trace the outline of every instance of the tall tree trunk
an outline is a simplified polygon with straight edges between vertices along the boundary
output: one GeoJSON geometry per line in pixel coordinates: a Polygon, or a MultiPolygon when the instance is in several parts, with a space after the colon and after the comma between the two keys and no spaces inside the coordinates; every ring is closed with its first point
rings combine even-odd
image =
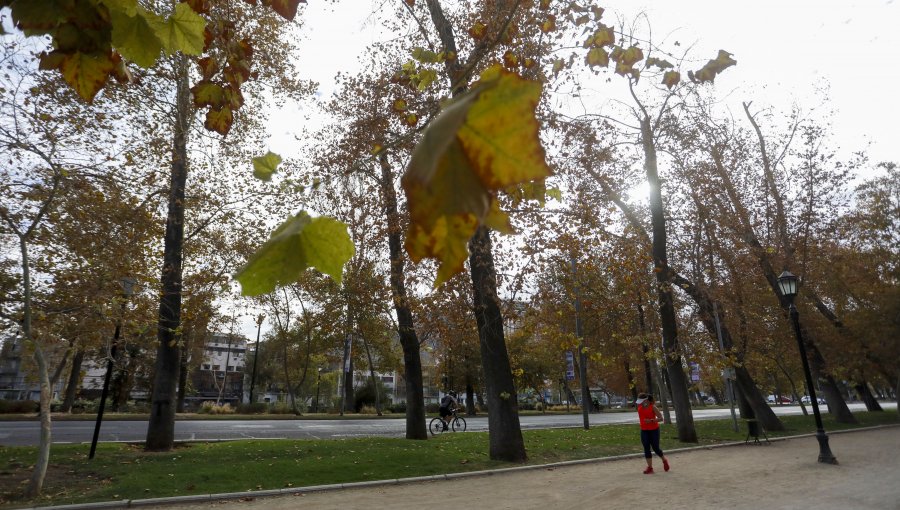
{"type": "Polygon", "coordinates": [[[390,282],[394,308],[397,318],[399,340],[403,351],[404,363],[404,379],[406,387],[406,438],[423,440],[428,438],[426,423],[422,369],[421,364],[420,347],[405,286],[405,272],[402,248],[402,229],[394,184],[394,177],[386,155],[382,154],[379,158],[382,178],[381,187],[388,229],[388,240],[390,263],[390,282]]]}
{"type": "Polygon", "coordinates": [[[176,413],[181,413],[185,412],[185,403],[189,366],[188,368],[189,356],[185,353],[189,353],[191,348],[191,334],[182,337],[183,349],[183,354],[180,361],[176,408],[176,413]]]}
{"type": "Polygon", "coordinates": [[[64,400],[60,411],[66,413],[70,413],[75,400],[76,394],[81,381],[81,368],[85,354],[83,347],[79,347],[76,351],[72,359],[71,369],[69,375],[66,387],[64,400]]]}
{"type": "MultiPolygon", "coordinates": [[[[497,288],[496,273],[493,262],[490,234],[486,227],[480,226],[469,242],[469,261],[473,288],[474,306],[480,341],[488,408],[490,459],[514,462],[525,462],[526,454],[518,417],[517,398],[503,331],[503,321],[497,288]]],[[[457,54],[457,48],[453,28],[444,15],[439,0],[426,0],[431,18],[445,51],[457,54]]],[[[466,90],[467,82],[458,58],[444,61],[451,87],[451,94],[454,98],[466,90]]],[[[514,13],[515,4],[509,14],[511,18],[514,13]]]]}
{"type": "Polygon", "coordinates": [[[469,242],[471,276],[473,284],[474,310],[479,333],[488,409],[490,459],[514,462],[524,462],[527,458],[518,415],[517,396],[505,343],[499,297],[496,293],[496,274],[493,262],[490,235],[488,228],[481,226],[469,242]]]}
{"type": "Polygon", "coordinates": [[[645,159],[645,168],[650,188],[650,205],[653,236],[652,253],[657,280],[660,319],[663,332],[663,345],[666,358],[666,366],[672,392],[673,403],[676,413],[676,422],[679,440],[683,442],[698,442],[690,405],[687,380],[683,367],[677,335],[677,325],[671,285],[667,280],[668,266],[666,250],[666,230],[660,180],[658,176],[656,151],[649,116],[644,116],[641,120],[641,136],[645,159]]]}
{"type": "Polygon", "coordinates": [[[859,377],[861,382],[854,383],[854,389],[860,397],[861,400],[865,403],[867,410],[871,412],[876,411],[883,411],[883,409],[878,402],[870,390],[868,384],[863,377],[859,377]]]}
{"type": "Polygon", "coordinates": [[[180,336],[182,293],[182,265],[184,236],[185,192],[188,170],[187,142],[190,123],[192,115],[189,92],[187,57],[178,54],[175,58],[176,90],[176,104],[174,114],[172,159],[162,274],[157,338],[158,342],[150,417],[145,447],[148,451],[170,451],[174,445],[174,430],[176,393],[180,364],[180,336]]]}
{"type": "MultiPolygon", "coordinates": [[[[644,367],[646,390],[648,392],[652,392],[653,384],[653,378],[650,357],[650,351],[649,346],[646,340],[646,326],[644,312],[640,296],[638,296],[637,306],[638,316],[638,324],[640,333],[642,338],[641,342],[643,363],[644,367]]],[[[637,399],[635,394],[635,396],[635,402],[637,399]]]]}
{"type": "Polygon", "coordinates": [[[382,408],[380,399],[379,384],[375,374],[373,360],[369,345],[364,336],[361,336],[367,357],[368,363],[369,365],[370,377],[375,395],[375,404],[377,415],[382,417],[382,408]]]}

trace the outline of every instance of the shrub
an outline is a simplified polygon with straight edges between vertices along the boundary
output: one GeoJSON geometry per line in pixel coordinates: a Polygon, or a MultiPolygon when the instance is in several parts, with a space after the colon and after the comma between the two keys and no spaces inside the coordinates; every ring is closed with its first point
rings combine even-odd
{"type": "Polygon", "coordinates": [[[285,402],[277,402],[270,405],[269,409],[269,413],[274,414],[295,414],[293,409],[289,403],[285,402]]]}
{"type": "Polygon", "coordinates": [[[206,414],[212,414],[216,415],[223,414],[234,414],[235,410],[227,403],[219,405],[214,402],[210,401],[204,401],[197,413],[206,414]]]}
{"type": "Polygon", "coordinates": [[[359,414],[368,415],[376,415],[377,411],[375,407],[367,405],[363,405],[359,410],[359,414]]]}
{"type": "Polygon", "coordinates": [[[38,412],[39,404],[38,402],[29,400],[0,400],[0,414],[21,414],[38,412]]]}
{"type": "Polygon", "coordinates": [[[405,414],[406,412],[407,406],[405,402],[388,405],[387,409],[392,413],[399,414],[405,414]]]}
{"type": "Polygon", "coordinates": [[[237,412],[241,414],[265,414],[268,409],[268,404],[261,402],[256,402],[254,403],[243,403],[238,406],[237,412]]]}

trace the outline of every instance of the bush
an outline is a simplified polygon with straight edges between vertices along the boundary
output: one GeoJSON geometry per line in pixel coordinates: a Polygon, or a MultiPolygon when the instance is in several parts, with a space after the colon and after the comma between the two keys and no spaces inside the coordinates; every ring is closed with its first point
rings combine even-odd
{"type": "Polygon", "coordinates": [[[375,407],[367,405],[363,405],[359,410],[358,412],[359,414],[368,415],[377,415],[377,411],[375,407]]]}
{"type": "MultiPolygon", "coordinates": [[[[374,406],[376,401],[376,395],[371,380],[367,380],[366,384],[363,386],[355,389],[354,394],[354,410],[361,413],[361,409],[365,406],[374,406]]],[[[379,380],[378,382],[379,387],[378,391],[383,400],[387,392],[385,386],[379,380]]]]}
{"type": "Polygon", "coordinates": [[[204,414],[211,414],[215,415],[226,414],[234,414],[235,410],[227,403],[219,405],[214,402],[210,401],[204,401],[197,413],[204,414]]]}
{"type": "Polygon", "coordinates": [[[426,414],[437,414],[439,411],[439,404],[437,403],[430,403],[425,405],[426,414]]]}
{"type": "Polygon", "coordinates": [[[270,405],[269,409],[269,413],[274,414],[295,414],[293,409],[289,403],[285,402],[277,402],[270,405]]]}
{"type": "Polygon", "coordinates": [[[268,404],[261,402],[256,402],[254,403],[243,403],[238,406],[237,411],[240,414],[265,414],[268,409],[268,404]]]}
{"type": "Polygon", "coordinates": [[[392,413],[399,414],[405,414],[406,412],[407,406],[405,402],[388,405],[387,409],[392,413]]]}
{"type": "Polygon", "coordinates": [[[28,400],[0,400],[0,414],[17,414],[36,413],[39,409],[39,402],[28,400]]]}

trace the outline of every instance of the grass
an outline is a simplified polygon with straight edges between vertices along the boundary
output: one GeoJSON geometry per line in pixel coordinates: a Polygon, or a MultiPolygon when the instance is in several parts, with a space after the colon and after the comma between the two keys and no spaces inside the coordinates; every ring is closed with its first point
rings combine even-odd
{"type": "MultiPolygon", "coordinates": [[[[56,445],[52,448],[50,465],[42,496],[34,500],[18,500],[36,457],[36,447],[0,447],[0,508],[8,508],[258,490],[410,477],[510,467],[511,464],[488,459],[488,433],[445,434],[424,442],[393,438],[362,438],[335,440],[258,440],[184,444],[167,453],[147,453],[139,445],[119,444],[99,444],[95,460],[87,460],[87,445],[56,445]]],[[[578,428],[523,431],[529,465],[637,453],[641,450],[635,425],[604,425],[585,430],[578,428]]],[[[700,446],[743,440],[747,432],[743,423],[740,432],[733,432],[731,419],[695,421],[700,446]]],[[[854,413],[861,424],[854,426],[838,424],[825,415],[825,428],[829,431],[882,424],[898,424],[898,415],[892,412],[870,413],[854,413]]],[[[815,431],[812,416],[786,416],[781,418],[788,430],[769,434],[769,438],[815,431]]],[[[664,450],[693,445],[677,442],[675,426],[663,427],[662,444],[664,450]]]]}

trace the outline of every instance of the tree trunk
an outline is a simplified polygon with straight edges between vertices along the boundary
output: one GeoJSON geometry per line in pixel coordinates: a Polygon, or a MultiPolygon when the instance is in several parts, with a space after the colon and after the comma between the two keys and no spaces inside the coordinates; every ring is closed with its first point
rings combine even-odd
{"type": "Polygon", "coordinates": [[[370,377],[375,395],[375,404],[377,415],[382,417],[382,408],[380,399],[379,384],[375,374],[373,360],[368,343],[363,335],[361,336],[367,357],[368,363],[369,365],[370,377]]]}
{"type": "MultiPolygon", "coordinates": [[[[188,355],[182,355],[180,360],[178,385],[176,407],[176,412],[181,413],[185,412],[185,403],[188,374],[188,355]]],[[[183,344],[183,353],[189,353],[191,348],[191,333],[182,338],[183,344]]]]}
{"type": "Polygon", "coordinates": [[[405,286],[405,272],[402,248],[402,229],[394,184],[394,177],[386,157],[383,153],[379,158],[382,176],[381,187],[388,229],[388,239],[390,263],[390,282],[394,308],[397,318],[399,340],[403,351],[404,361],[404,379],[406,387],[406,438],[423,440],[428,438],[426,423],[422,369],[421,364],[420,347],[405,286]]]}
{"type": "Polygon", "coordinates": [[[75,400],[76,394],[81,381],[81,368],[85,354],[83,348],[79,347],[73,357],[68,381],[66,387],[64,400],[60,411],[64,413],[70,413],[75,400]]]}
{"type": "Polygon", "coordinates": [[[854,385],[854,389],[860,397],[861,400],[865,403],[867,410],[871,412],[876,411],[884,411],[869,389],[867,382],[863,379],[862,382],[856,383],[854,385]]]}
{"type": "Polygon", "coordinates": [[[469,259],[474,298],[474,308],[481,346],[482,364],[484,372],[488,411],[490,459],[514,462],[526,462],[526,453],[518,415],[517,396],[504,337],[503,324],[499,298],[496,293],[496,274],[493,263],[490,234],[487,228],[481,226],[469,242],[469,259]]]}
{"type": "Polygon", "coordinates": [[[185,192],[188,170],[187,142],[191,115],[188,76],[188,60],[182,54],[175,57],[176,75],[176,100],[171,171],[161,284],[158,330],[158,344],[149,423],[145,448],[149,451],[170,451],[174,445],[174,426],[177,382],[179,378],[180,358],[180,337],[182,290],[182,265],[184,234],[185,192]]]}
{"type": "Polygon", "coordinates": [[[666,250],[666,229],[660,182],[658,175],[656,151],[649,117],[645,116],[641,121],[642,142],[645,158],[645,168],[650,188],[650,206],[653,235],[652,254],[656,275],[660,317],[663,334],[663,345],[666,358],[666,366],[671,388],[679,440],[683,442],[698,442],[690,405],[687,380],[683,367],[677,335],[677,326],[671,284],[667,281],[668,265],[666,250]]]}

